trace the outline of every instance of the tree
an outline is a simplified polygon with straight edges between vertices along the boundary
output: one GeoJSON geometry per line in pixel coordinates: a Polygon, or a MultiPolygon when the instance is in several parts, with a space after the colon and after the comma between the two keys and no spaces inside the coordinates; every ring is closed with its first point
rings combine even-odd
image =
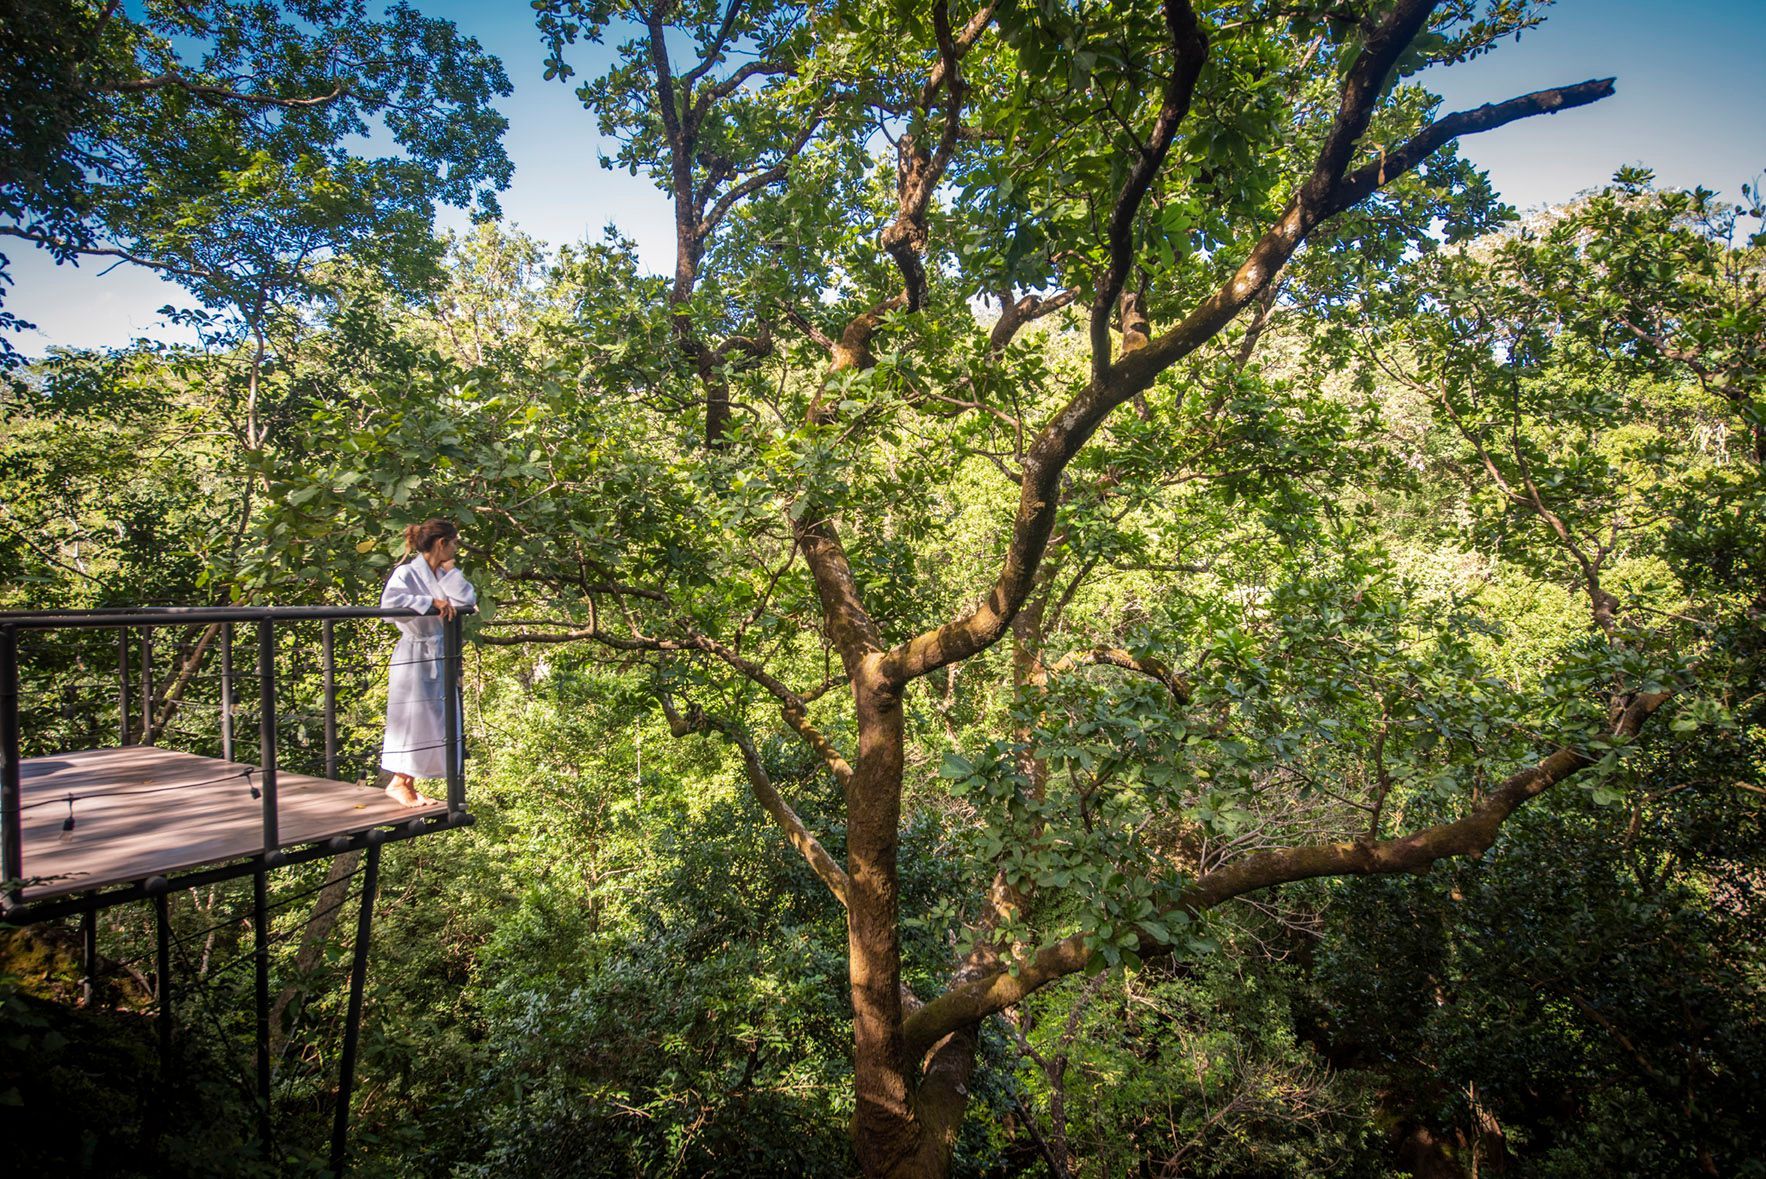
{"type": "Polygon", "coordinates": [[[345,252],[409,283],[430,272],[430,228],[436,202],[497,212],[494,196],[512,174],[499,140],[506,123],[489,103],[511,89],[499,63],[451,26],[400,3],[372,20],[363,0],[340,4],[301,0],[271,7],[227,2],[147,4],[138,16],[114,3],[43,4],[33,0],[8,0],[3,25],[9,66],[0,129],[0,199],[1,233],[49,250],[59,263],[90,257],[144,265],[185,286],[208,307],[231,312],[263,352],[264,321],[277,307],[308,296],[316,265],[345,252]],[[383,134],[398,152],[372,157],[357,141],[383,134]]]}
{"type": "MultiPolygon", "coordinates": [[[[848,911],[857,1095],[856,1144],[867,1173],[938,1173],[947,1163],[973,1057],[977,1021],[1092,960],[1102,944],[1149,953],[1173,940],[1157,934],[1089,927],[1031,952],[981,936],[939,996],[904,1002],[897,894],[906,694],[911,684],[978,655],[1003,637],[1033,592],[1063,505],[1063,477],[1106,419],[1220,334],[1324,223],[1420,165],[1456,136],[1606,95],[1609,83],[1586,83],[1424,123],[1417,92],[1387,87],[1398,66],[1475,53],[1525,18],[1507,7],[1468,29],[1465,12],[1407,3],[1335,26],[1252,8],[1232,30],[1230,17],[1169,3],[1159,12],[977,10],[966,18],[936,4],[927,18],[830,13],[824,79],[880,62],[854,88],[877,113],[867,126],[896,140],[893,204],[877,240],[898,272],[899,290],[878,292],[838,330],[810,333],[831,345],[826,386],[808,405],[801,433],[813,473],[792,498],[785,563],[803,556],[838,670],[823,683],[850,693],[856,746],[850,761],[809,719],[808,700],[714,633],[625,636],[594,626],[603,641],[657,650],[696,650],[725,661],[773,693],[790,725],[820,751],[846,791],[847,863],[835,864],[764,782],[741,730],[700,710],[669,704],[681,732],[722,730],[744,750],[757,791],[848,911]],[[911,389],[919,377],[948,396],[968,383],[940,350],[959,349],[964,288],[1049,290],[1052,284],[1089,304],[1087,379],[1040,421],[1017,421],[1024,441],[1008,453],[1020,492],[1001,566],[982,603],[939,625],[878,618],[873,572],[847,552],[846,527],[878,549],[874,502],[844,491],[833,469],[913,410],[870,412],[863,383],[911,389]],[[973,186],[954,207],[950,249],[927,265],[937,191],[967,180],[973,186]],[[923,312],[941,296],[945,312],[923,330],[904,323],[886,369],[874,347],[890,311],[923,312]],[[1336,90],[1335,111],[1317,112],[1321,83],[1336,90]],[[1378,114],[1380,153],[1359,146],[1378,114]],[[933,290],[945,266],[958,268],[954,289],[933,290]],[[1305,128],[1296,142],[1276,130],[1288,119],[1305,128]],[[1268,227],[1246,248],[1254,220],[1268,227]]],[[[1165,894],[1139,897],[1146,919],[1203,910],[1240,893],[1323,872],[1407,868],[1490,841],[1501,815],[1489,812],[1406,840],[1284,849],[1234,862],[1165,894]]],[[[1022,857],[1003,853],[983,926],[1004,924],[1026,905],[1035,882],[1022,857]]],[[[1521,773],[1505,804],[1584,764],[1568,752],[1546,770],[1521,773]]],[[[1125,650],[1100,658],[1157,677],[1182,701],[1186,682],[1125,650]]],[[[851,291],[882,285],[886,276],[849,246],[851,291]]],[[[1652,696],[1624,714],[1634,725],[1660,701],[1652,696]]],[[[679,590],[647,586],[667,603],[679,590]]]]}
{"type": "Polygon", "coordinates": [[[722,441],[730,417],[728,369],[752,364],[772,352],[771,319],[776,313],[746,284],[717,274],[709,291],[700,290],[706,256],[723,226],[744,201],[784,182],[835,107],[830,95],[818,94],[801,72],[811,36],[799,5],[764,3],[639,5],[552,0],[536,5],[538,27],[549,48],[545,77],[566,82],[575,72],[565,55],[578,38],[599,42],[611,26],[629,24],[635,38],[622,49],[618,68],[575,90],[584,107],[597,114],[602,132],[620,137],[621,149],[612,161],[635,175],[642,169],[668,194],[674,213],[676,256],[669,298],[676,341],[703,390],[705,442],[714,447],[722,441]],[[691,66],[680,69],[668,33],[685,34],[691,46],[691,66]],[[736,56],[748,59],[727,69],[736,56]]]}
{"type": "MultiPolygon", "coordinates": [[[[1482,856],[1526,802],[1572,779],[1610,789],[1654,713],[1671,706],[1675,724],[1718,724],[1734,676],[1725,637],[1652,612],[1749,627],[1745,555],[1713,584],[1694,551],[1760,551],[1743,505],[1758,495],[1758,463],[1652,442],[1675,460],[1658,480],[1636,452],[1596,479],[1606,380],[1696,382],[1685,344],[1733,389],[1700,412],[1745,421],[1755,366],[1697,321],[1758,308],[1759,268],[1748,248],[1668,216],[1616,265],[1574,228],[1538,244],[1521,238],[1501,265],[1439,244],[1480,234],[1503,216],[1484,182],[1445,149],[1459,136],[1598,100],[1612,84],[1593,80],[1449,115],[1404,75],[1481,52],[1534,19],[1529,9],[1403,2],[1353,11],[1250,5],[1197,14],[1187,4],[808,12],[794,77],[839,106],[774,183],[743,194],[696,262],[741,301],[682,301],[639,281],[617,245],[581,260],[579,337],[549,384],[477,375],[399,412],[401,430],[451,431],[448,469],[423,473],[422,492],[474,515],[486,562],[536,608],[490,621],[494,643],[596,643],[641,679],[676,735],[725,742],[762,809],[846,913],[858,1159],[868,1174],[942,1174],[967,1107],[981,1022],[1068,975],[1215,952],[1207,915],[1229,901],[1308,878],[1418,871],[1447,856],[1482,856]],[[1573,586],[1586,605],[1559,633],[1505,635],[1466,587],[1431,587],[1369,522],[1407,466],[1368,452],[1398,410],[1429,416],[1437,404],[1454,447],[1413,457],[1466,477],[1473,524],[1499,532],[1529,575],[1573,586]],[[754,368],[724,367],[731,414],[714,447],[680,391],[681,372],[630,340],[716,336],[763,307],[792,328],[754,368]],[[934,816],[969,884],[904,915],[900,831],[907,813],[934,816]],[[843,803],[825,841],[787,796],[764,753],[771,735],[792,735],[814,753],[843,803]],[[1585,543],[1659,491],[1697,528],[1619,520],[1624,552],[1585,543]],[[1643,334],[1694,333],[1673,347],[1595,333],[1605,298],[1631,300],[1643,334]],[[955,959],[903,936],[903,918],[949,931],[955,959]],[[1363,393],[1308,375],[1364,356],[1363,393]],[[1697,252],[1714,271],[1659,271],[1649,250],[1697,252]],[[1052,303],[1079,329],[1038,339],[1025,325],[1052,303]],[[1411,395],[1369,400],[1376,358],[1411,395]],[[1343,328],[1316,341],[1298,327],[1315,317],[1343,328]],[[1002,312],[989,328],[974,313],[983,298],[1002,312]]],[[[645,86],[673,9],[652,10],[615,73],[645,86]]],[[[680,11],[708,66],[746,6],[680,11]]],[[[311,476],[306,520],[323,520],[348,472],[311,476]]],[[[631,128],[669,105],[631,99],[631,128]]],[[[632,132],[669,176],[677,158],[632,132]]]]}

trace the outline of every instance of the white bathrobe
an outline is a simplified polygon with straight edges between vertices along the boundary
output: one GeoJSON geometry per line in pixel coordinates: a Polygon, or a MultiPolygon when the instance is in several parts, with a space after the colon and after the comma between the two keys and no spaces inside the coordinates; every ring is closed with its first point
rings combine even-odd
{"type": "MultiPolygon", "coordinates": [[[[380,603],[383,608],[401,607],[429,611],[426,617],[389,618],[402,632],[391,659],[386,728],[380,763],[384,770],[417,778],[443,779],[448,773],[444,729],[444,623],[434,611],[434,599],[445,597],[457,606],[475,605],[476,591],[457,568],[438,575],[420,555],[396,567],[385,586],[380,603]]],[[[462,742],[456,744],[456,757],[464,751],[462,742]]]]}

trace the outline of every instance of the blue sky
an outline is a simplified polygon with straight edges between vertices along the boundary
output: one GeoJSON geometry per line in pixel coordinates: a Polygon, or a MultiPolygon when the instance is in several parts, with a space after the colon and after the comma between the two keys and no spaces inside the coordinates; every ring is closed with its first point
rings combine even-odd
{"type": "MultiPolygon", "coordinates": [[[[1732,195],[1766,169],[1766,3],[1761,0],[1559,0],[1545,25],[1477,61],[1422,76],[1456,110],[1543,87],[1616,75],[1617,95],[1587,108],[1529,120],[1463,141],[1464,154],[1489,171],[1498,190],[1522,209],[1563,200],[1605,181],[1621,164],[1648,164],[1665,185],[1704,184],[1732,195]]],[[[672,260],[672,225],[666,205],[645,181],[601,170],[596,159],[602,147],[591,116],[578,105],[570,86],[542,81],[542,48],[524,0],[417,2],[421,9],[451,18],[504,61],[516,91],[500,105],[511,123],[505,145],[517,168],[513,186],[501,199],[506,219],[549,244],[578,240],[612,222],[638,242],[646,264],[661,271],[672,260]]],[[[181,334],[160,329],[157,308],[185,301],[179,288],[133,267],[55,267],[42,253],[8,242],[16,282],[6,306],[41,329],[14,339],[21,350],[34,355],[51,346],[113,346],[143,334],[175,339],[181,334]]],[[[595,60],[578,48],[578,74],[592,74],[595,60]]]]}

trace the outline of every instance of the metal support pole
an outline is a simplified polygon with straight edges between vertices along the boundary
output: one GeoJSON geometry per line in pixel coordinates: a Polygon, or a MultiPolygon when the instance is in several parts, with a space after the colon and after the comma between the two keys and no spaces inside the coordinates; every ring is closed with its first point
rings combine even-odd
{"type": "Polygon", "coordinates": [[[153,746],[156,739],[153,726],[155,688],[152,665],[153,643],[153,627],[142,627],[141,647],[141,745],[153,746]]]}
{"type": "Polygon", "coordinates": [[[345,1171],[347,1136],[371,933],[372,914],[377,888],[381,845],[369,844],[367,848],[360,907],[350,981],[350,990],[340,1068],[339,1089],[334,1118],[330,1165],[334,1175],[341,1177],[345,1171]]]}
{"type": "Polygon", "coordinates": [[[444,694],[444,740],[447,753],[447,803],[451,814],[465,811],[460,677],[463,620],[457,613],[452,620],[444,624],[443,690],[444,694]]]}
{"type": "Polygon", "coordinates": [[[169,897],[164,891],[154,896],[157,941],[156,976],[156,998],[158,1005],[158,1033],[160,1062],[162,1075],[170,1071],[171,1063],[172,1022],[173,1018],[170,949],[169,897]]]}
{"type": "Polygon", "coordinates": [[[233,730],[234,710],[233,659],[233,628],[231,623],[222,624],[220,636],[221,644],[220,725],[223,761],[233,762],[234,757],[234,734],[233,730]]]}
{"type": "Polygon", "coordinates": [[[322,623],[322,655],[324,750],[324,777],[328,780],[337,780],[337,744],[334,621],[326,618],[322,623]]]}
{"type": "Polygon", "coordinates": [[[131,744],[131,730],[130,717],[132,709],[130,686],[130,665],[128,643],[128,629],[125,627],[118,630],[118,673],[119,743],[123,747],[131,744]]]}
{"type": "Polygon", "coordinates": [[[18,896],[18,883],[23,880],[21,822],[21,742],[19,712],[19,677],[16,627],[0,627],[0,760],[0,826],[0,880],[5,880],[9,898],[16,901],[18,896]]]}
{"type": "Polygon", "coordinates": [[[96,991],[95,980],[97,953],[96,911],[88,909],[81,916],[82,1004],[89,1007],[93,1003],[96,991]]]}
{"type": "Polygon", "coordinates": [[[266,854],[279,848],[277,801],[277,729],[275,671],[275,651],[273,623],[266,618],[258,624],[259,647],[258,658],[258,672],[260,691],[260,737],[261,797],[263,812],[263,849],[266,854]]]}
{"type": "Polygon", "coordinates": [[[272,1157],[270,1106],[271,1072],[269,1046],[270,1016],[269,981],[269,943],[266,864],[259,856],[253,876],[253,915],[256,1009],[256,1074],[260,1139],[266,1161],[272,1157]]]}

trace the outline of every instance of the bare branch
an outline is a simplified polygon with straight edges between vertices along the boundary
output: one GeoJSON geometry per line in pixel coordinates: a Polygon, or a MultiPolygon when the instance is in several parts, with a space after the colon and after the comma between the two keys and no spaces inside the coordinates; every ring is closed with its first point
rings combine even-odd
{"type": "Polygon", "coordinates": [[[1132,671],[1153,679],[1166,687],[1180,704],[1188,704],[1191,698],[1192,686],[1186,677],[1170,669],[1160,660],[1136,656],[1124,649],[1099,646],[1093,648],[1071,652],[1047,668],[1048,674],[1054,676],[1084,665],[1110,666],[1132,671]]]}
{"type": "Polygon", "coordinates": [[[821,120],[819,116],[805,125],[787,148],[778,163],[741,181],[723,194],[701,220],[698,230],[701,236],[709,235],[739,201],[768,186],[782,182],[788,177],[789,161],[799,155],[820,126],[821,120]]]}
{"type": "MultiPolygon", "coordinates": [[[[951,56],[959,61],[966,55],[992,21],[997,5],[990,0],[976,11],[962,30],[956,34],[951,43],[951,56]]],[[[920,106],[924,109],[929,109],[935,99],[939,87],[943,85],[947,68],[945,55],[941,52],[941,57],[929,74],[920,98],[920,106]]]]}
{"type": "Polygon", "coordinates": [[[773,353],[773,341],[770,324],[762,320],[757,331],[753,336],[732,335],[719,344],[714,351],[719,360],[727,362],[733,357],[738,358],[738,367],[750,368],[773,353]]]}
{"type": "MultiPolygon", "coordinates": [[[[898,213],[879,239],[884,249],[894,259],[903,276],[907,310],[919,310],[925,298],[926,280],[922,258],[927,242],[926,215],[929,202],[946,169],[959,138],[962,106],[968,88],[958,70],[966,45],[960,45],[951,30],[948,3],[938,0],[931,12],[939,50],[938,68],[934,71],[946,95],[943,127],[935,151],[928,153],[919,134],[903,134],[898,144],[898,213]]],[[[938,88],[929,81],[921,105],[928,111],[938,88]]]]}
{"type": "Polygon", "coordinates": [[[0,226],[0,236],[9,236],[32,242],[58,253],[117,258],[138,265],[178,276],[202,279],[213,279],[218,277],[214,272],[203,268],[180,265],[148,258],[123,249],[110,247],[82,246],[65,240],[11,226],[0,226]]]}
{"type": "Polygon", "coordinates": [[[990,352],[996,356],[1002,354],[1019,332],[1030,323],[1054,313],[1071,304],[1079,293],[1077,288],[1068,288],[1046,298],[1031,294],[1012,300],[1007,292],[999,296],[1002,307],[1001,316],[990,332],[990,352]]]}
{"type": "Polygon", "coordinates": [[[719,732],[738,748],[743,760],[745,772],[756,798],[813,870],[844,907],[848,904],[849,879],[846,872],[811,833],[774,787],[750,738],[740,727],[724,719],[711,716],[693,705],[684,717],[667,694],[659,697],[672,734],[681,737],[694,733],[719,732]]]}
{"type": "MultiPolygon", "coordinates": [[[[523,630],[508,634],[481,634],[482,641],[493,646],[508,646],[592,641],[616,650],[666,653],[695,651],[714,656],[777,698],[785,722],[816,752],[843,787],[852,777],[851,765],[830,739],[808,720],[808,698],[797,693],[767,670],[715,638],[691,632],[678,639],[665,639],[636,634],[629,637],[606,633],[593,623],[585,627],[573,627],[565,623],[536,620],[518,623],[511,620],[488,625],[557,627],[553,630],[523,630]]],[[[814,695],[818,696],[827,689],[824,684],[814,695]]]]}
{"type": "Polygon", "coordinates": [[[708,93],[719,99],[730,96],[749,80],[757,76],[770,76],[787,75],[795,72],[790,68],[778,63],[762,61],[748,63],[738,69],[726,80],[711,87],[708,93]]]}
{"type": "Polygon", "coordinates": [[[1332,215],[1353,206],[1396,177],[1412,169],[1449,142],[1462,136],[1491,130],[1524,118],[1576,108],[1613,95],[1615,79],[1605,78],[1534,92],[1509,100],[1447,115],[1381,158],[1354,171],[1334,185],[1327,207],[1332,215]]]}
{"type": "Polygon", "coordinates": [[[836,349],[837,345],[835,341],[805,317],[800,311],[792,307],[782,307],[782,312],[789,321],[810,340],[831,353],[836,349]]]}
{"type": "Polygon", "coordinates": [[[743,6],[744,0],[730,0],[718,30],[711,44],[700,58],[699,64],[681,77],[681,86],[690,88],[708,73],[720,59],[723,50],[729,41],[736,21],[743,6]]]}
{"type": "Polygon", "coordinates": [[[96,93],[141,93],[171,88],[209,101],[294,109],[302,109],[326,105],[348,94],[349,90],[344,80],[338,79],[329,93],[306,97],[284,97],[243,92],[222,86],[194,81],[176,72],[169,72],[154,77],[122,82],[102,83],[91,88],[96,93]]]}

